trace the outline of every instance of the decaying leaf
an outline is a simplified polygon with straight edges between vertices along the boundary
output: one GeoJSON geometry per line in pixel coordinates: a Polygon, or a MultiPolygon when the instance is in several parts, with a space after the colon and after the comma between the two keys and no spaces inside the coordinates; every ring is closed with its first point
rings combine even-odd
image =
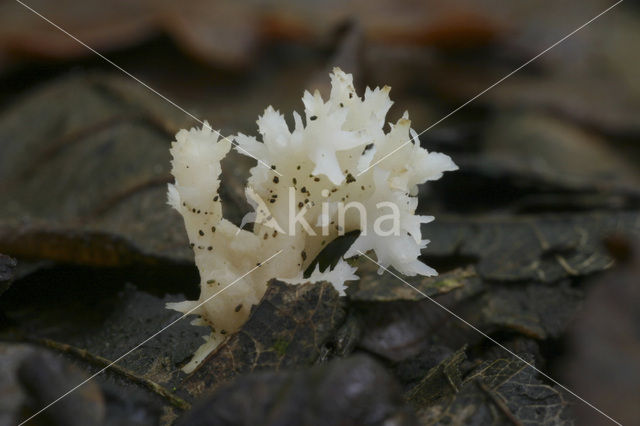
{"type": "Polygon", "coordinates": [[[548,338],[557,338],[564,332],[569,322],[573,318],[583,296],[583,291],[571,288],[567,281],[554,286],[532,285],[516,288],[494,288],[483,295],[474,306],[481,311],[480,318],[476,324],[489,331],[497,327],[515,331],[526,336],[542,340],[548,338]]]}
{"type": "Polygon", "coordinates": [[[476,268],[480,277],[488,280],[553,282],[563,278],[583,276],[609,268],[614,263],[600,242],[605,236],[619,232],[623,232],[629,235],[640,235],[640,215],[636,212],[597,213],[536,216],[513,218],[488,218],[468,219],[439,217],[438,221],[428,225],[424,234],[432,240],[425,253],[426,259],[450,256],[462,256],[478,260],[476,268]]]}
{"type": "Polygon", "coordinates": [[[428,406],[434,403],[438,400],[453,393],[458,392],[462,384],[461,364],[466,360],[465,346],[448,357],[428,371],[426,375],[415,386],[405,393],[405,399],[413,405],[417,407],[423,407],[428,406]]]}
{"type": "MultiPolygon", "coordinates": [[[[541,382],[536,376],[535,370],[515,358],[484,362],[465,377],[456,391],[449,380],[433,380],[433,387],[444,387],[444,390],[432,389],[422,389],[421,395],[444,395],[432,403],[429,398],[419,399],[415,394],[409,393],[412,401],[418,405],[418,415],[423,425],[447,424],[540,425],[567,425],[571,423],[568,404],[560,393],[552,387],[541,382]]],[[[457,370],[450,360],[445,360],[442,366],[434,367],[434,372],[428,375],[440,375],[446,378],[455,377],[457,373],[448,372],[443,374],[446,368],[457,370]]]]}
{"type": "MultiPolygon", "coordinates": [[[[176,319],[178,314],[164,308],[165,303],[178,300],[184,297],[175,295],[155,296],[126,283],[134,275],[105,270],[78,270],[60,268],[35,273],[20,281],[20,285],[11,287],[0,300],[0,310],[7,319],[0,338],[38,343],[58,351],[74,353],[73,348],[88,352],[82,363],[96,364],[97,357],[113,361],[176,319]],[[73,281],[65,281],[70,276],[76,277],[73,281]],[[53,287],[48,280],[59,283],[53,287]]],[[[178,368],[199,345],[202,337],[207,332],[205,328],[194,328],[185,319],[178,322],[121,360],[117,365],[135,374],[167,387],[175,386],[183,376],[178,368]]]]}
{"type": "MultiPolygon", "coordinates": [[[[170,180],[169,146],[175,132],[179,127],[188,125],[188,117],[132,81],[102,74],[72,75],[32,93],[0,116],[0,139],[13,142],[0,144],[0,197],[7,202],[0,204],[0,252],[28,259],[49,259],[61,262],[102,266],[118,266],[130,264],[152,264],[162,260],[191,263],[193,257],[179,216],[166,205],[166,185],[170,180]]],[[[231,171],[224,177],[227,184],[221,196],[230,198],[229,213],[233,219],[241,214],[234,211],[234,206],[245,201],[236,194],[236,175],[231,171]]]]}
{"type": "Polygon", "coordinates": [[[163,257],[183,261],[191,258],[178,218],[165,205],[163,193],[169,178],[169,159],[168,148],[174,123],[184,119],[148,96],[138,96],[148,103],[134,98],[141,88],[133,82],[101,75],[81,75],[56,82],[28,97],[0,117],[0,139],[14,141],[9,144],[0,144],[0,197],[9,201],[0,205],[0,250],[25,258],[50,258],[58,261],[111,266],[163,257]],[[155,115],[158,108],[162,110],[161,115],[155,115]],[[120,94],[129,92],[128,98],[120,94]]]}
{"type": "Polygon", "coordinates": [[[477,279],[477,275],[473,267],[460,268],[450,272],[434,277],[404,277],[414,288],[404,283],[397,278],[387,273],[378,275],[378,266],[367,259],[361,259],[357,262],[360,281],[353,285],[356,289],[349,297],[354,301],[376,301],[381,302],[399,300],[415,301],[424,299],[423,293],[430,297],[437,295],[444,294],[469,284],[470,280],[477,279]]]}
{"type": "Polygon", "coordinates": [[[320,354],[322,346],[344,320],[345,313],[340,303],[338,294],[329,283],[319,284],[289,285],[276,281],[272,281],[261,303],[254,308],[249,319],[239,331],[233,335],[204,361],[193,373],[184,380],[181,387],[193,395],[199,395],[213,390],[239,375],[255,371],[268,370],[276,371],[283,368],[299,365],[310,365],[320,354]]]}

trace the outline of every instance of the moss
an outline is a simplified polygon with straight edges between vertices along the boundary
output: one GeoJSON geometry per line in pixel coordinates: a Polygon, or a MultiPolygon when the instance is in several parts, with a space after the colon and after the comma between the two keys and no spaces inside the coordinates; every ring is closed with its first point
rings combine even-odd
{"type": "Polygon", "coordinates": [[[272,345],[272,349],[280,356],[284,356],[286,353],[286,351],[290,342],[285,340],[279,339],[272,345]]]}

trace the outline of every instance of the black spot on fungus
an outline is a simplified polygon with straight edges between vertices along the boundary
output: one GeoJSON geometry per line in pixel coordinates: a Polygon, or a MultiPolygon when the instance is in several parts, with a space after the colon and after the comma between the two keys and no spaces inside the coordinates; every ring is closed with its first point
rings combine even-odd
{"type": "Polygon", "coordinates": [[[198,231],[198,232],[200,236],[204,236],[204,232],[201,230],[198,231]]]}
{"type": "Polygon", "coordinates": [[[349,93],[349,97],[350,99],[353,98],[353,93],[349,93]]]}
{"type": "Polygon", "coordinates": [[[301,166],[299,164],[297,167],[297,170],[300,170],[301,166]]]}
{"type": "Polygon", "coordinates": [[[277,230],[274,230],[272,234],[272,236],[274,239],[277,235],[277,230]]]}
{"type": "Polygon", "coordinates": [[[214,226],[212,226],[211,229],[212,232],[215,232],[216,231],[216,227],[214,226]]]}
{"type": "Polygon", "coordinates": [[[301,202],[299,202],[298,205],[299,208],[302,208],[304,204],[301,202]]]}
{"type": "Polygon", "coordinates": [[[363,184],[361,187],[362,190],[365,190],[365,188],[363,184]]]}
{"type": "Polygon", "coordinates": [[[207,249],[209,251],[213,250],[212,249],[212,246],[208,246],[207,249]]]}
{"type": "Polygon", "coordinates": [[[201,212],[201,210],[197,210],[197,214],[200,214],[201,212]]]}
{"type": "Polygon", "coordinates": [[[276,165],[271,165],[271,169],[274,170],[276,169],[276,165]]]}
{"type": "Polygon", "coordinates": [[[268,235],[266,232],[263,236],[263,238],[265,241],[268,237],[268,235]]]}
{"type": "Polygon", "coordinates": [[[301,256],[303,260],[304,261],[305,261],[307,257],[306,252],[304,250],[301,252],[301,256]]]}
{"type": "Polygon", "coordinates": [[[315,182],[319,182],[320,180],[320,178],[319,177],[315,177],[314,180],[315,182]]]}
{"type": "Polygon", "coordinates": [[[236,306],[234,310],[236,311],[234,312],[239,312],[242,308],[242,304],[240,304],[236,306]]]}
{"type": "Polygon", "coordinates": [[[317,116],[314,115],[308,118],[312,121],[313,121],[317,119],[317,116]]]}
{"type": "Polygon", "coordinates": [[[279,181],[279,180],[278,176],[274,176],[273,181],[273,182],[277,184],[279,181]]]}
{"type": "Polygon", "coordinates": [[[293,178],[292,181],[295,186],[297,183],[297,182],[296,178],[293,178]]]}
{"type": "Polygon", "coordinates": [[[195,213],[196,211],[195,207],[194,209],[193,207],[192,212],[195,213]]]}
{"type": "Polygon", "coordinates": [[[347,173],[346,179],[346,183],[350,183],[356,181],[356,180],[353,176],[353,175],[349,173],[348,175],[347,173]]]}
{"type": "Polygon", "coordinates": [[[228,332],[226,330],[222,330],[219,332],[223,335],[224,335],[228,332]]]}
{"type": "Polygon", "coordinates": [[[190,243],[190,247],[193,248],[194,248],[195,244],[194,243],[190,243]]]}
{"type": "Polygon", "coordinates": [[[272,198],[273,199],[268,200],[271,202],[269,203],[275,203],[276,200],[272,198]]]}
{"type": "Polygon", "coordinates": [[[341,107],[344,107],[344,104],[342,102],[338,105],[341,107]]]}
{"type": "Polygon", "coordinates": [[[307,191],[306,186],[304,186],[301,188],[301,192],[303,193],[306,193],[307,191]]]}
{"type": "Polygon", "coordinates": [[[261,265],[261,262],[257,262],[256,265],[258,267],[262,266],[261,265]]]}
{"type": "Polygon", "coordinates": [[[217,202],[219,200],[219,196],[216,195],[213,199],[214,202],[217,202]]]}

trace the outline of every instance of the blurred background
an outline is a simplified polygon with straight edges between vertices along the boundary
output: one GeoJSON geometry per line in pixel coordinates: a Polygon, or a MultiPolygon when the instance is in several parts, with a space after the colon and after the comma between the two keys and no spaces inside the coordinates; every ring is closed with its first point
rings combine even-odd
{"type": "MultiPolygon", "coordinates": [[[[434,241],[423,257],[443,273],[473,264],[486,282],[480,299],[469,305],[470,314],[517,300],[524,315],[511,312],[474,318],[500,336],[514,338],[513,332],[534,345],[539,363],[617,419],[638,419],[634,399],[640,392],[637,240],[640,235],[640,4],[627,0],[419,137],[424,147],[450,155],[462,169],[423,190],[419,210],[438,217],[438,222],[423,232],[434,241]],[[559,304],[532,314],[527,310],[538,297],[529,284],[540,283],[559,304]],[[542,329],[530,327],[531,314],[542,329]],[[610,329],[627,330],[611,338],[610,329]],[[482,234],[485,224],[494,231],[482,234]]],[[[291,120],[290,111],[302,111],[301,92],[316,89],[328,95],[329,73],[335,65],[353,74],[357,90],[389,84],[394,105],[387,119],[393,123],[408,109],[414,127],[419,133],[615,3],[610,0],[509,1],[503,0],[220,1],[118,0],[29,0],[24,3],[202,121],[207,120],[224,134],[257,134],[256,118],[270,104],[291,120]]],[[[6,291],[3,318],[20,323],[33,315],[10,309],[35,296],[15,290],[17,282],[44,297],[47,283],[95,279],[93,268],[130,268],[123,274],[143,292],[162,298],[167,293],[197,294],[197,275],[179,217],[165,205],[166,183],[170,181],[168,147],[176,131],[199,123],[16,1],[0,0],[0,251],[4,256],[0,292],[6,291]]],[[[252,161],[235,154],[224,165],[225,214],[237,223],[248,208],[241,189],[252,161]]],[[[602,424],[589,407],[578,404],[574,410],[580,424],[602,424]]],[[[361,343],[362,347],[384,358],[385,354],[361,343]]],[[[47,324],[63,311],[39,320],[47,324]]],[[[51,336],[69,332],[66,324],[51,336]]]]}

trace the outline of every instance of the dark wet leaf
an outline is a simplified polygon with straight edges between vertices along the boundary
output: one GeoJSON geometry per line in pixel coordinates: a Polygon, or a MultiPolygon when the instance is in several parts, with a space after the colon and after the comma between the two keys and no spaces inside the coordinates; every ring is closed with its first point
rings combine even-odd
{"type": "Polygon", "coordinates": [[[100,75],[80,75],[55,82],[23,100],[0,117],[0,139],[12,141],[0,145],[0,195],[10,201],[0,206],[0,249],[7,253],[29,258],[49,258],[59,261],[113,266],[163,257],[188,261],[190,255],[179,219],[166,205],[164,193],[169,177],[169,146],[173,132],[185,119],[155,99],[134,82],[100,75]]]}
{"type": "MultiPolygon", "coordinates": [[[[640,133],[637,117],[640,111],[640,105],[637,95],[622,79],[616,78],[615,74],[605,80],[600,76],[594,75],[577,77],[572,74],[543,79],[528,77],[515,79],[506,82],[488,97],[491,102],[504,108],[511,109],[516,105],[534,109],[549,110],[589,127],[594,127],[608,134],[629,135],[636,135],[640,133]]],[[[626,61],[627,72],[634,72],[627,66],[633,61],[626,61]]]]}
{"type": "Polygon", "coordinates": [[[391,302],[368,303],[358,307],[357,313],[362,323],[362,334],[358,343],[359,347],[393,361],[399,361],[415,357],[429,346],[429,338],[447,318],[446,313],[428,301],[416,302],[398,301],[391,302]]]}
{"type": "Polygon", "coordinates": [[[474,303],[481,312],[479,320],[476,324],[487,330],[491,330],[497,327],[515,331],[529,337],[538,339],[555,338],[559,337],[573,318],[583,297],[583,291],[571,288],[567,281],[554,286],[529,285],[523,288],[493,288],[482,296],[478,301],[474,303]]]}
{"type": "MultiPolygon", "coordinates": [[[[436,301],[486,333],[507,332],[540,340],[560,337],[574,317],[583,298],[583,289],[572,287],[567,280],[551,284],[531,283],[515,283],[503,284],[490,282],[476,278],[466,286],[435,298],[436,301]]],[[[482,340],[482,336],[430,300],[412,302],[360,303],[356,306],[362,329],[359,346],[386,358],[411,364],[415,360],[419,365],[421,355],[429,356],[428,350],[434,345],[454,348],[466,344],[476,344],[482,340]]]]}
{"type": "MultiPolygon", "coordinates": [[[[193,262],[181,218],[166,203],[166,185],[171,179],[169,173],[169,147],[175,131],[181,127],[191,125],[185,115],[132,81],[100,74],[71,76],[55,82],[27,97],[0,116],[0,139],[12,142],[0,144],[0,197],[8,201],[0,205],[0,251],[23,258],[49,259],[61,262],[103,266],[117,266],[138,263],[154,264],[162,260],[174,262],[193,262]]],[[[235,193],[237,176],[232,172],[226,174],[226,185],[221,195],[228,200],[225,209],[232,219],[240,214],[234,208],[240,200],[235,193]]]]}
{"type": "Polygon", "coordinates": [[[596,133],[559,119],[551,115],[532,112],[510,113],[501,112],[486,131],[483,149],[486,155],[495,158],[512,158],[522,164],[523,171],[536,171],[540,174],[551,176],[548,180],[560,183],[565,182],[568,187],[573,183],[578,188],[581,182],[586,187],[589,183],[595,189],[606,191],[606,186],[625,185],[629,191],[635,188],[638,195],[637,186],[640,179],[637,169],[603,137],[596,133]]]}
{"type": "Polygon", "coordinates": [[[231,384],[220,387],[213,395],[207,397],[179,421],[178,425],[236,425],[253,424],[276,425],[398,425],[414,425],[415,421],[410,411],[403,407],[399,386],[382,366],[369,357],[360,355],[301,370],[289,370],[254,373],[239,378],[231,384]]]}
{"type": "Polygon", "coordinates": [[[436,344],[432,344],[416,355],[412,357],[393,364],[393,370],[396,376],[403,385],[406,390],[410,389],[417,385],[427,374],[430,370],[452,355],[454,351],[446,346],[436,344]]]}
{"type": "Polygon", "coordinates": [[[446,424],[540,425],[563,425],[572,424],[568,410],[568,404],[560,393],[552,387],[541,382],[533,369],[517,359],[500,359],[485,362],[475,369],[460,381],[456,381],[460,376],[459,359],[454,356],[433,369],[427,376],[430,380],[425,379],[424,387],[417,396],[411,390],[408,395],[417,406],[419,419],[423,425],[446,424]]]}
{"type": "Polygon", "coordinates": [[[531,161],[511,156],[490,156],[486,154],[458,155],[455,160],[462,169],[451,178],[436,185],[437,194],[444,202],[448,208],[461,213],[469,213],[469,202],[474,203],[471,212],[506,211],[518,214],[549,212],[582,212],[592,210],[613,209],[611,210],[636,209],[640,204],[640,190],[630,181],[600,178],[590,178],[580,177],[557,170],[551,170],[538,165],[532,166],[531,161]]]}
{"type": "MultiPolygon", "coordinates": [[[[355,313],[360,321],[362,330],[358,346],[395,362],[406,361],[422,356],[433,345],[444,345],[453,348],[463,346],[465,341],[460,339],[462,333],[468,339],[467,329],[434,301],[447,308],[458,312],[459,305],[469,300],[473,301],[486,290],[486,284],[477,277],[466,280],[465,285],[445,294],[437,295],[430,300],[421,297],[420,301],[402,300],[379,302],[360,302],[354,305],[355,313]]],[[[400,285],[410,288],[397,278],[389,276],[389,285],[400,285]]],[[[479,307],[474,306],[474,313],[479,307]]]]}
{"type": "MultiPolygon", "coordinates": [[[[103,368],[175,320],[180,314],[164,308],[165,302],[184,300],[184,295],[167,295],[160,297],[141,291],[125,281],[134,275],[106,269],[57,268],[38,272],[25,277],[1,296],[0,310],[6,317],[0,336],[4,340],[32,343],[64,355],[84,371],[92,373],[103,368]]],[[[189,405],[183,399],[189,395],[174,395],[175,387],[185,375],[179,369],[200,344],[208,329],[194,327],[184,320],[176,323],[125,357],[96,378],[106,397],[108,413],[118,421],[139,411],[142,424],[157,424],[163,414],[179,413],[189,405]]]]}
{"type": "MultiPolygon", "coordinates": [[[[84,349],[91,354],[107,359],[115,359],[177,318],[179,314],[163,307],[166,302],[182,300],[183,296],[173,295],[158,297],[141,291],[132,285],[124,283],[122,277],[105,272],[85,272],[83,276],[76,272],[76,282],[66,282],[64,288],[48,287],[47,282],[62,280],[72,272],[62,269],[57,272],[41,272],[13,287],[3,295],[0,307],[13,326],[4,331],[8,339],[13,333],[33,340],[46,339],[84,349]]],[[[119,365],[135,373],[167,386],[174,386],[181,377],[179,366],[200,344],[201,336],[207,333],[206,328],[196,328],[184,320],[177,323],[122,360],[119,365]]]]}
{"type": "Polygon", "coordinates": [[[351,286],[357,290],[350,294],[351,300],[358,301],[381,302],[399,300],[417,301],[426,298],[421,292],[430,297],[448,292],[468,285],[473,286],[472,280],[479,280],[473,267],[460,268],[450,272],[434,277],[403,277],[411,286],[404,283],[399,279],[387,273],[378,274],[378,266],[374,263],[367,259],[359,259],[357,263],[358,267],[357,274],[362,278],[351,286]]]}
{"type": "Polygon", "coordinates": [[[500,281],[526,281],[553,282],[563,278],[583,276],[609,268],[614,262],[601,244],[602,238],[610,234],[621,232],[631,235],[640,235],[640,215],[636,212],[616,212],[566,215],[551,215],[534,217],[461,219],[441,217],[435,222],[426,226],[424,234],[432,241],[424,253],[428,263],[433,259],[455,256],[479,259],[476,268],[479,276],[485,279],[500,281]]]}
{"type": "Polygon", "coordinates": [[[467,347],[463,347],[443,360],[428,371],[426,375],[413,387],[405,394],[405,399],[413,405],[417,407],[424,407],[432,404],[441,398],[459,390],[462,385],[462,378],[461,365],[466,359],[465,351],[467,347]]]}
{"type": "Polygon", "coordinates": [[[233,335],[213,353],[189,376],[183,382],[181,387],[193,395],[199,395],[213,390],[239,375],[255,371],[268,370],[277,370],[288,367],[310,365],[319,357],[323,344],[327,342],[336,329],[344,320],[345,314],[337,293],[329,283],[318,284],[288,285],[274,280],[270,285],[261,303],[253,309],[249,319],[238,332],[233,335]]]}
{"type": "Polygon", "coordinates": [[[633,159],[623,153],[620,147],[596,133],[546,114],[531,111],[516,113],[499,111],[482,138],[482,153],[462,153],[454,157],[461,170],[435,185],[440,198],[444,199],[449,207],[468,214],[470,200],[479,211],[511,211],[515,213],[549,211],[584,211],[598,208],[631,209],[640,206],[640,180],[633,159]]]}

